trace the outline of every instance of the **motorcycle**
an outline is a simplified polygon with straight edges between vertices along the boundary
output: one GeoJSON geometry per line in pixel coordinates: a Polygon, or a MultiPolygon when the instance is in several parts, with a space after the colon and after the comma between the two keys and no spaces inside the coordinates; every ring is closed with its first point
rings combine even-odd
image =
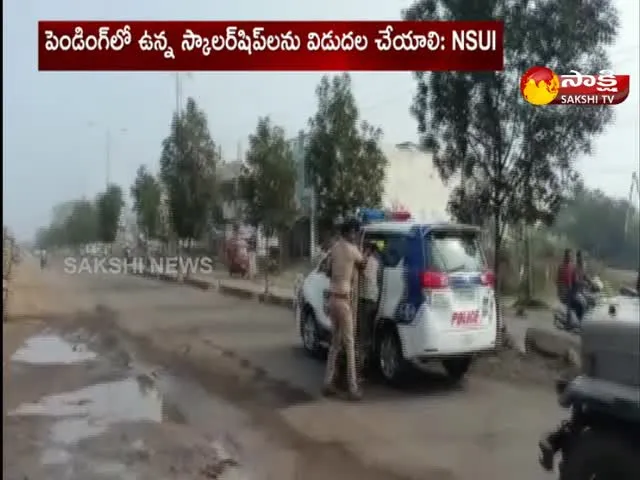
{"type": "MultiPolygon", "coordinates": [[[[581,322],[578,318],[576,312],[571,308],[568,312],[566,306],[555,308],[553,314],[554,326],[559,330],[571,333],[578,334],[581,332],[581,322]]],[[[583,318],[596,307],[600,300],[601,292],[595,285],[579,294],[581,296],[584,307],[583,318]]]]}

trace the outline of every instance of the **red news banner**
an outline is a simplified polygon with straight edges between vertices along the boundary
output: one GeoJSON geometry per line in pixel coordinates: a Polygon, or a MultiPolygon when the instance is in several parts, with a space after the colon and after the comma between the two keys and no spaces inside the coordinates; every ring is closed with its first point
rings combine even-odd
{"type": "Polygon", "coordinates": [[[129,22],[71,21],[39,21],[38,68],[43,71],[295,71],[490,71],[503,69],[503,23],[496,21],[468,22],[423,22],[379,21],[353,22],[337,21],[315,22],[269,22],[133,21],[129,22]]]}

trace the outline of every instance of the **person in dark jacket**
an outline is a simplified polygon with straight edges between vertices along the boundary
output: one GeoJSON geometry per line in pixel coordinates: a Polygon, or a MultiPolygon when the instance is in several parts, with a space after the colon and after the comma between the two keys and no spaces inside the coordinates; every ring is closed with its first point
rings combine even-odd
{"type": "Polygon", "coordinates": [[[587,307],[587,300],[585,294],[591,287],[591,280],[587,274],[583,255],[581,251],[576,252],[576,264],[573,273],[573,278],[571,283],[570,296],[570,306],[575,311],[578,321],[581,322],[587,307]]]}
{"type": "Polygon", "coordinates": [[[574,272],[575,268],[572,259],[572,253],[570,249],[565,249],[562,262],[558,269],[557,278],[557,290],[559,299],[563,305],[569,306],[570,300],[570,295],[572,292],[572,286],[574,278],[574,272]]]}

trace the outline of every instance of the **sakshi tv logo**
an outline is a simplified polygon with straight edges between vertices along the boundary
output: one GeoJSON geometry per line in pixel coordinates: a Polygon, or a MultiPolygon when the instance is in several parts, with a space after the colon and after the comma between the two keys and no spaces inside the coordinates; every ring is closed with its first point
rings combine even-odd
{"type": "Polygon", "coordinates": [[[572,69],[568,74],[557,75],[552,69],[542,66],[534,66],[523,74],[520,81],[520,88],[523,98],[529,103],[536,106],[553,105],[618,105],[625,101],[629,95],[630,75],[617,75],[610,71],[604,70],[594,75],[585,75],[572,69]]]}

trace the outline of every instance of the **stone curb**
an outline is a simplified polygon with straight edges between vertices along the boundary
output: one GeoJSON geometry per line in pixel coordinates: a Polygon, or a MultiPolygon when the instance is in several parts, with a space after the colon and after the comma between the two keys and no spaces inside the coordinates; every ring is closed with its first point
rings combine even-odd
{"type": "Polygon", "coordinates": [[[530,351],[545,356],[564,360],[575,366],[580,366],[580,342],[579,337],[574,337],[569,334],[564,334],[537,327],[529,327],[526,332],[525,339],[525,348],[528,353],[530,351]]]}
{"type": "Polygon", "coordinates": [[[279,306],[293,310],[294,306],[293,298],[288,297],[271,293],[268,294],[256,292],[249,289],[237,286],[226,285],[223,280],[218,282],[218,290],[220,293],[240,298],[253,300],[268,304],[279,306]]]}
{"type": "MultiPolygon", "coordinates": [[[[256,292],[248,288],[225,284],[223,280],[218,280],[213,282],[195,278],[186,278],[183,283],[203,290],[216,289],[219,293],[244,299],[257,301],[262,303],[274,305],[286,308],[292,310],[295,308],[293,298],[291,297],[270,293],[268,294],[256,292]]],[[[177,278],[171,275],[145,272],[136,274],[145,278],[151,278],[174,283],[178,283],[177,278]]]]}

